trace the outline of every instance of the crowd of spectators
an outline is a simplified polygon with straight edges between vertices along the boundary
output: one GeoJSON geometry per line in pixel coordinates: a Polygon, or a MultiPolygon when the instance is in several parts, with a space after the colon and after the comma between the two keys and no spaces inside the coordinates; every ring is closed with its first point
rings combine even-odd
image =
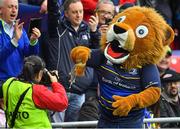
{"type": "MultiPolygon", "coordinates": [[[[59,75],[58,82],[60,82],[65,88],[69,104],[68,107],[60,112],[49,112],[50,116],[51,122],[70,122],[75,121],[98,120],[98,87],[97,76],[94,70],[89,67],[86,70],[84,77],[74,77],[74,65],[69,56],[71,49],[80,45],[92,48],[100,48],[100,37],[108,30],[108,24],[115,15],[127,8],[135,5],[148,6],[155,8],[173,28],[175,32],[175,39],[171,46],[170,46],[172,50],[179,50],[180,48],[180,2],[177,0],[171,1],[173,0],[18,0],[0,0],[0,31],[1,33],[0,38],[2,42],[0,42],[0,63],[1,61],[0,70],[0,98],[3,97],[2,84],[10,77],[17,77],[20,75],[23,68],[24,58],[31,55],[38,55],[42,57],[46,64],[46,68],[50,71],[57,70],[59,75]],[[17,19],[18,13],[18,6],[17,2],[25,4],[39,6],[38,14],[43,15],[49,16],[46,23],[47,31],[41,35],[40,29],[34,28],[33,33],[28,37],[26,30],[23,28],[24,22],[17,19]]],[[[154,112],[156,117],[172,117],[172,113],[160,116],[165,108],[162,109],[161,105],[169,103],[171,107],[165,110],[172,108],[173,116],[177,116],[180,117],[180,108],[179,104],[178,89],[180,78],[179,79],[180,74],[173,71],[169,73],[169,67],[162,69],[158,66],[161,75],[163,90],[161,99],[158,105],[161,112],[154,112]],[[166,74],[172,74],[173,77],[169,78],[168,81],[166,79],[166,74]],[[168,98],[171,101],[165,100],[168,96],[173,98],[168,98]],[[175,82],[178,85],[173,86],[175,82]],[[175,89],[178,93],[175,94],[175,89]],[[175,98],[178,101],[174,101],[175,98]],[[168,84],[163,83],[168,82],[168,84]]],[[[159,125],[163,127],[180,127],[180,123],[176,123],[173,125],[159,125]]],[[[165,58],[169,59],[173,53],[169,50],[165,58]]],[[[0,106],[3,110],[2,99],[0,99],[0,106]]],[[[60,111],[46,107],[45,109],[56,111],[60,111]]],[[[0,117],[3,121],[2,113],[2,110],[0,110],[0,117]]],[[[42,108],[42,107],[34,103],[38,108],[42,108]]]]}

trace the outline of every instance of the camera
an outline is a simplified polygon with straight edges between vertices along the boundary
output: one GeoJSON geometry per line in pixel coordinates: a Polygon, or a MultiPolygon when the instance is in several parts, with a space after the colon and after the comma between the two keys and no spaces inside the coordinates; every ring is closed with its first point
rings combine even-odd
{"type": "Polygon", "coordinates": [[[41,84],[48,86],[50,86],[51,82],[51,80],[48,74],[48,71],[52,76],[56,76],[58,80],[58,75],[56,75],[55,71],[49,71],[45,68],[43,71],[43,73],[40,83],[41,84]]]}

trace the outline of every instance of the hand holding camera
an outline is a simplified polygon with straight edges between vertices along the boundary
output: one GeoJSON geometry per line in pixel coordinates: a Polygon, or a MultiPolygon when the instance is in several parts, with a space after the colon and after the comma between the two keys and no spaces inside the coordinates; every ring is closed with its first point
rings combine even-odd
{"type": "Polygon", "coordinates": [[[58,71],[57,70],[49,71],[45,68],[43,72],[43,74],[40,84],[47,85],[49,86],[52,82],[58,82],[59,76],[58,75],[58,71]]]}
{"type": "Polygon", "coordinates": [[[47,73],[49,76],[51,82],[58,82],[58,77],[59,79],[58,75],[58,71],[56,70],[49,72],[48,70],[47,73]]]}

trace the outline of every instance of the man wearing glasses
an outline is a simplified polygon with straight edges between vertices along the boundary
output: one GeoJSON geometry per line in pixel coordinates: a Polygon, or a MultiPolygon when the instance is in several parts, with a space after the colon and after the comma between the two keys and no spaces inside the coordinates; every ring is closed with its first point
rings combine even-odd
{"type": "Polygon", "coordinates": [[[94,11],[98,14],[99,20],[99,29],[101,33],[101,34],[106,32],[108,28],[108,25],[112,18],[114,17],[115,13],[115,7],[112,1],[110,0],[102,0],[98,2],[96,7],[96,11],[94,11]]]}

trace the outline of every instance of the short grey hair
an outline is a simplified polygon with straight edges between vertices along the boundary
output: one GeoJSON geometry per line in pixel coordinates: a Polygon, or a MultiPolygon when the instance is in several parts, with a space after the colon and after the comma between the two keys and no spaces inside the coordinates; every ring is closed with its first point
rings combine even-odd
{"type": "MultiPolygon", "coordinates": [[[[96,6],[96,10],[98,10],[101,3],[102,4],[109,4],[113,6],[114,6],[114,3],[110,0],[99,0],[96,6]]],[[[115,11],[115,6],[114,9],[115,11]]]]}

